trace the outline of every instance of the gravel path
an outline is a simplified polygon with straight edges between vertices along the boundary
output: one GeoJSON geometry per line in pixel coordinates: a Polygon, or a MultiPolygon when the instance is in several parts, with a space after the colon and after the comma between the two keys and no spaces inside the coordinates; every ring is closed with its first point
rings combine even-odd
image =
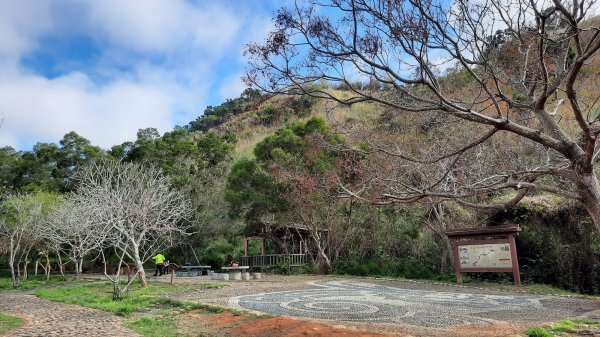
{"type": "Polygon", "coordinates": [[[19,291],[0,292],[0,311],[23,318],[25,322],[22,327],[8,332],[6,336],[22,337],[45,336],[62,336],[95,337],[99,336],[116,337],[126,336],[131,337],[139,335],[122,326],[123,319],[110,313],[74,305],[59,303],[40,299],[30,293],[19,291]]]}

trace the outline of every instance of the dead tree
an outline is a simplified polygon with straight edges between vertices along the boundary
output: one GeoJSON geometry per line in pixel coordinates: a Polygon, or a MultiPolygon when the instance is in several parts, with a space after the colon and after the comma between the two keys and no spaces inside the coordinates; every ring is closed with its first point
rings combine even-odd
{"type": "MultiPolygon", "coordinates": [[[[431,0],[335,0],[327,1],[309,0],[303,4],[281,9],[275,18],[275,29],[264,44],[249,44],[246,54],[250,57],[251,69],[247,74],[247,81],[263,90],[275,93],[302,93],[343,104],[370,103],[378,104],[407,120],[428,118],[436,121],[438,134],[429,135],[444,146],[430,149],[425,142],[413,152],[398,144],[366,137],[360,151],[400,161],[402,169],[373,176],[368,185],[379,192],[379,202],[436,202],[450,200],[472,207],[503,207],[516,204],[526,195],[535,192],[550,193],[576,201],[586,208],[596,227],[600,231],[600,185],[594,167],[599,155],[597,138],[600,133],[600,113],[598,109],[598,84],[581,73],[586,64],[597,59],[600,46],[600,21],[589,13],[596,0],[562,0],[540,1],[514,0],[453,1],[431,0]],[[499,205],[484,201],[487,196],[497,195],[512,190],[512,197],[499,205]],[[488,152],[503,147],[510,150],[504,162],[492,159],[488,152]],[[343,96],[318,84],[324,82],[348,88],[343,96]],[[361,85],[361,79],[376,79],[382,86],[361,85]],[[464,169],[465,165],[482,168],[476,171],[464,169]],[[453,130],[459,130],[464,137],[456,138],[453,130]],[[516,151],[522,143],[529,149],[516,151]]],[[[356,189],[346,188],[347,195],[368,200],[365,195],[370,188],[356,189]]]]}
{"type": "Polygon", "coordinates": [[[186,235],[186,222],[192,211],[189,201],[181,191],[173,189],[171,182],[158,168],[141,166],[137,164],[105,161],[93,164],[79,170],[76,175],[78,187],[72,199],[89,218],[90,222],[105,229],[108,245],[114,249],[117,255],[132,262],[143,287],[148,287],[143,264],[158,252],[176,245],[176,235],[186,235]]]}
{"type": "Polygon", "coordinates": [[[53,246],[58,253],[65,253],[74,264],[75,268],[76,279],[80,281],[83,270],[83,265],[85,257],[93,252],[97,252],[103,245],[108,231],[105,224],[93,222],[93,219],[77,201],[77,197],[69,195],[59,204],[49,216],[44,233],[44,239],[49,243],[45,246],[53,246]]]}

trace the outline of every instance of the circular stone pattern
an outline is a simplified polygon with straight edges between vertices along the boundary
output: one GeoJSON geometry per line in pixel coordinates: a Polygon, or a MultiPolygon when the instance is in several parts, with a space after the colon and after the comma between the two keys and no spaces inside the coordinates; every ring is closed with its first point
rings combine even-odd
{"type": "Polygon", "coordinates": [[[539,301],[547,298],[542,296],[527,296],[509,295],[505,296],[477,294],[425,291],[382,286],[366,283],[359,283],[340,281],[312,282],[319,289],[289,291],[248,295],[231,298],[229,302],[231,306],[249,309],[272,314],[295,316],[343,321],[393,323],[397,323],[427,327],[444,327],[466,325],[481,325],[502,324],[508,312],[511,321],[520,319],[524,313],[534,314],[539,313],[546,317],[567,317],[572,313],[567,310],[546,307],[539,301]],[[499,320],[494,318],[498,312],[499,320]]]}

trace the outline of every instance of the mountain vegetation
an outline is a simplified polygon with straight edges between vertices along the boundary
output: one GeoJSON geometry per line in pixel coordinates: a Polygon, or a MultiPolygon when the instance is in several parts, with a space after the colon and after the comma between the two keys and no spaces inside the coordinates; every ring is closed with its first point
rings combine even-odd
{"type": "MultiPolygon", "coordinates": [[[[276,16],[276,28],[266,43],[248,46],[253,68],[247,75],[255,89],[247,89],[238,97],[208,108],[197,119],[162,135],[154,128],[138,130],[137,139],[102,150],[72,131],[57,144],[38,143],[28,152],[6,147],[0,148],[1,233],[0,252],[16,278],[22,277],[29,260],[49,267],[51,255],[83,265],[81,254],[72,254],[63,243],[49,251],[31,226],[52,227],[66,214],[64,205],[90,205],[87,214],[111,202],[110,194],[133,193],[140,184],[154,185],[143,179],[123,192],[115,187],[121,172],[147,172],[162,184],[157,196],[174,194],[187,205],[172,219],[177,228],[164,233],[152,230],[144,237],[167,236],[178,244],[166,251],[172,261],[224,265],[242,257],[241,236],[263,232],[267,237],[267,253],[292,253],[300,244],[280,239],[280,231],[304,230],[301,247],[308,253],[308,269],[313,272],[396,277],[451,279],[452,259],[445,230],[516,223],[524,229],[517,241],[523,281],[545,283],[585,293],[600,293],[599,171],[597,137],[600,132],[597,101],[600,64],[598,18],[590,18],[585,9],[568,8],[559,1],[542,11],[527,1],[522,4],[533,19],[515,18],[509,7],[474,7],[460,0],[453,9],[435,2],[410,2],[409,8],[371,6],[371,0],[335,1],[329,10],[340,10],[337,22],[311,7],[282,10],[276,16]],[[482,31],[482,18],[497,10],[506,28],[494,32],[482,31]],[[105,187],[102,200],[85,187],[93,183],[105,187]],[[12,235],[23,243],[10,252],[12,235]],[[428,49],[442,51],[435,60],[428,49]],[[349,66],[361,76],[350,76],[349,66]],[[460,11],[476,14],[459,16],[460,11]]],[[[138,208],[114,204],[121,212],[104,212],[98,219],[111,226],[143,215],[141,201],[138,208]]],[[[121,259],[142,269],[144,260],[158,249],[146,244],[141,257],[125,245],[117,250],[121,259]]],[[[505,275],[471,274],[474,279],[505,280],[505,275]]],[[[95,268],[90,255],[79,271],[95,268]]],[[[105,245],[99,251],[110,253],[105,245]]]]}

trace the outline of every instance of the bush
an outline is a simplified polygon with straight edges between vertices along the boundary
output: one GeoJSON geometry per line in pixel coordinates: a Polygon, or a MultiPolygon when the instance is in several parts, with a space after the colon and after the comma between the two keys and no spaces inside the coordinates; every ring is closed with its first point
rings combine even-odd
{"type": "Polygon", "coordinates": [[[553,334],[546,330],[546,329],[539,327],[533,327],[528,329],[527,328],[526,335],[529,337],[553,337],[553,334]]]}
{"type": "Polygon", "coordinates": [[[242,248],[237,244],[232,244],[223,238],[219,238],[214,240],[205,248],[200,253],[200,259],[203,264],[208,264],[215,268],[229,265],[234,260],[238,261],[243,254],[242,248]]]}
{"type": "Polygon", "coordinates": [[[382,258],[367,259],[359,261],[348,259],[340,261],[334,268],[334,273],[340,274],[362,276],[404,277],[404,278],[427,279],[438,278],[442,275],[435,271],[435,266],[431,265],[427,265],[418,259],[413,257],[393,258],[391,257],[386,259],[382,258]]]}
{"type": "Polygon", "coordinates": [[[280,114],[280,109],[275,107],[271,104],[267,104],[262,110],[258,112],[257,116],[261,124],[266,125],[270,125],[275,121],[277,120],[280,114]]]}

